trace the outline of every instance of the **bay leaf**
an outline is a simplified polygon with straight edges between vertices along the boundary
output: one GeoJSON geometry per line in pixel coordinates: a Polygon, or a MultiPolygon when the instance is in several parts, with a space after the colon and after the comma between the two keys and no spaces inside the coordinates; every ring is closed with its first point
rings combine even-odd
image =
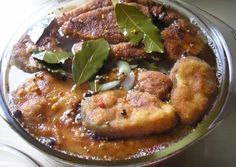
{"type": "Polygon", "coordinates": [[[38,60],[43,61],[47,63],[52,64],[64,63],[67,59],[72,58],[73,58],[73,54],[69,52],[59,51],[42,51],[44,52],[34,53],[33,52],[32,57],[38,60]]]}
{"type": "Polygon", "coordinates": [[[103,65],[108,56],[110,48],[108,43],[106,40],[102,39],[96,39],[98,40],[94,40],[83,42],[81,49],[81,50],[76,53],[73,59],[72,66],[72,75],[76,85],[79,85],[89,80],[92,76],[96,74],[100,68],[102,68],[103,65]]]}
{"type": "Polygon", "coordinates": [[[134,6],[123,4],[118,3],[115,7],[115,12],[117,21],[121,31],[124,35],[133,45],[137,45],[141,42],[143,42],[144,46],[144,50],[148,53],[155,52],[163,53],[164,49],[160,34],[160,31],[157,26],[155,26],[150,18],[146,16],[134,6]]]}

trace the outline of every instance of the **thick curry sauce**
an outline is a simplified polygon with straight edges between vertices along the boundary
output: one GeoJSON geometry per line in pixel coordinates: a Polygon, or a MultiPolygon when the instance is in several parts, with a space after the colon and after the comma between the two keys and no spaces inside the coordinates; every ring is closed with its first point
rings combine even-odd
{"type": "Polygon", "coordinates": [[[17,108],[22,111],[22,116],[20,120],[24,125],[28,132],[44,143],[55,149],[79,156],[95,159],[130,159],[128,158],[143,156],[164,148],[172,142],[176,141],[191,131],[191,128],[187,126],[181,126],[165,134],[140,137],[139,138],[119,139],[108,139],[95,136],[84,129],[81,125],[80,119],[76,117],[78,113],[78,105],[82,98],[84,93],[88,90],[88,86],[85,84],[77,89],[72,91],[73,84],[72,80],[63,78],[59,76],[56,76],[47,72],[39,72],[16,90],[12,95],[17,108]]]}
{"type": "Polygon", "coordinates": [[[199,29],[191,24],[187,19],[176,11],[148,0],[140,1],[124,0],[120,2],[136,7],[146,16],[151,18],[154,25],[159,26],[161,42],[163,42],[163,53],[146,53],[143,43],[133,46],[121,32],[117,23],[113,3],[109,0],[91,0],[85,4],[68,11],[53,19],[37,42],[33,42],[29,34],[25,33],[13,48],[12,59],[14,70],[10,74],[11,106],[13,114],[19,121],[24,129],[39,141],[53,149],[74,156],[91,159],[106,160],[120,160],[146,156],[163,149],[182,138],[190,133],[212,105],[212,95],[217,92],[216,65],[215,55],[210,47],[203,40],[199,29]],[[71,76],[73,72],[72,66],[77,50],[80,50],[84,42],[96,40],[102,38],[108,42],[108,57],[101,68],[84,83],[76,86],[71,76]],[[31,55],[43,52],[68,53],[74,56],[51,65],[31,55]],[[91,82],[96,84],[97,80],[102,85],[115,81],[120,84],[105,90],[91,91],[91,82]],[[16,80],[21,70],[31,75],[19,84],[16,80]],[[113,96],[113,101],[108,98],[104,101],[103,97],[115,92],[123,91],[123,95],[119,97],[113,96]],[[123,69],[129,67],[129,72],[125,74],[119,72],[118,61],[123,61],[123,69]],[[170,113],[172,122],[161,122],[165,119],[166,113],[170,113]],[[133,135],[128,134],[133,130],[140,129],[144,128],[133,135]],[[96,76],[105,76],[101,82],[96,76]],[[168,106],[168,112],[160,107],[168,106]],[[127,78],[128,84],[123,84],[127,78]],[[124,121],[124,126],[118,124],[124,121]],[[160,131],[156,130],[155,126],[159,127],[160,131]],[[128,96],[133,93],[132,98],[128,96]],[[98,104],[93,104],[98,101],[98,104]]]}

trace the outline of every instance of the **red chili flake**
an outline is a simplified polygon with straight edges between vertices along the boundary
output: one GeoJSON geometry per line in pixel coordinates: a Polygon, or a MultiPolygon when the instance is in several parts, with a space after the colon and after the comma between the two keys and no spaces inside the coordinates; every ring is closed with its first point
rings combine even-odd
{"type": "Polygon", "coordinates": [[[106,104],[102,101],[101,100],[98,104],[98,106],[102,108],[106,108],[106,104]]]}

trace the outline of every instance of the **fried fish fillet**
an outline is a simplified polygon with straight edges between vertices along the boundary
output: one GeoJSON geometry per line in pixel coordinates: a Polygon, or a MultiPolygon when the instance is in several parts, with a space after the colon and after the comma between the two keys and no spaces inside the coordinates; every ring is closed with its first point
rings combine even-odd
{"type": "MultiPolygon", "coordinates": [[[[124,36],[121,32],[118,26],[115,15],[114,8],[111,2],[105,2],[101,3],[99,0],[96,4],[92,1],[87,4],[94,3],[94,4],[91,8],[91,10],[85,10],[83,6],[72,12],[67,14],[68,16],[64,18],[70,17],[68,18],[71,18],[67,20],[63,19],[64,23],[61,28],[64,34],[74,38],[80,39],[87,40],[102,38],[106,39],[109,43],[114,44],[126,41],[125,37],[124,36]],[[75,12],[75,11],[79,11],[79,12],[75,12]]],[[[129,4],[136,7],[141,11],[145,14],[145,15],[150,16],[149,8],[148,7],[138,3],[131,3],[129,4]]]]}
{"type": "Polygon", "coordinates": [[[217,81],[216,76],[211,67],[204,61],[196,57],[186,57],[188,58],[183,58],[176,62],[174,66],[171,71],[170,76],[173,82],[173,88],[171,94],[171,98],[170,100],[172,105],[179,116],[182,123],[187,124],[193,124],[200,120],[207,109],[209,100],[212,95],[217,89],[217,81]]]}
{"type": "MultiPolygon", "coordinates": [[[[81,101],[84,92],[88,89],[88,85],[83,85],[75,91],[71,91],[71,87],[74,85],[72,79],[64,80],[61,78],[47,72],[39,72],[30,78],[25,82],[18,87],[12,94],[12,107],[14,107],[13,111],[16,110],[20,110],[22,113],[21,121],[24,122],[25,127],[32,133],[37,134],[35,135],[45,136],[49,135],[54,136],[58,136],[54,133],[64,133],[61,128],[65,126],[69,125],[74,122],[74,118],[73,114],[77,113],[77,104],[81,101]],[[70,115],[73,115],[70,117],[62,117],[67,111],[71,111],[70,115]],[[59,123],[61,127],[56,127],[59,123]]],[[[58,137],[58,141],[60,140],[58,137]]]]}
{"type": "MultiPolygon", "coordinates": [[[[150,13],[146,16],[151,15],[157,19],[158,19],[159,22],[163,24],[163,23],[168,26],[174,22],[174,21],[178,19],[182,19],[184,18],[181,14],[170,8],[163,5],[157,3],[152,0],[119,0],[123,3],[134,4],[136,4],[147,7],[146,11],[147,11],[150,13]]],[[[146,13],[144,12],[143,12],[144,14],[146,13]]]]}
{"type": "Polygon", "coordinates": [[[170,59],[177,60],[183,55],[187,55],[196,56],[201,52],[205,44],[201,37],[198,34],[198,29],[192,25],[186,20],[182,19],[178,19],[177,21],[172,24],[161,32],[161,36],[164,42],[164,47],[170,59]]]}
{"type": "Polygon", "coordinates": [[[103,92],[88,98],[82,101],[81,106],[81,113],[83,126],[101,136],[112,138],[119,138],[141,136],[155,133],[159,133],[167,131],[176,125],[177,120],[176,114],[172,106],[168,104],[162,102],[154,95],[144,92],[134,91],[128,92],[124,90],[113,90],[109,91],[103,92]]]}
{"type": "Polygon", "coordinates": [[[46,51],[44,50],[53,51],[62,51],[65,49],[60,48],[56,37],[58,25],[54,20],[51,25],[44,30],[44,32],[35,44],[32,40],[31,40],[30,34],[29,36],[27,31],[17,43],[13,46],[11,58],[11,63],[15,65],[22,70],[26,72],[30,72],[31,73],[39,71],[41,67],[40,64],[37,63],[32,56],[31,56],[34,51],[46,51]]]}
{"type": "Polygon", "coordinates": [[[168,95],[172,87],[172,82],[170,78],[166,75],[160,72],[154,71],[145,71],[141,73],[140,73],[138,77],[137,85],[137,89],[141,90],[139,91],[147,92],[154,95],[160,99],[167,98],[168,95]]]}
{"type": "Polygon", "coordinates": [[[33,43],[28,35],[24,35],[14,46],[12,52],[11,60],[11,64],[17,65],[16,66],[24,71],[29,72],[34,72],[38,71],[37,63],[31,56],[32,52],[37,48],[36,44],[33,43]]]}
{"type": "Polygon", "coordinates": [[[82,39],[87,40],[102,38],[106,39],[109,43],[117,43],[126,41],[126,40],[123,34],[121,33],[117,23],[113,6],[108,6],[110,7],[105,7],[90,11],[73,18],[62,25],[62,30],[65,35],[69,35],[70,37],[82,39]]]}
{"type": "MultiPolygon", "coordinates": [[[[110,56],[117,59],[140,59],[144,58],[149,57],[152,55],[158,55],[155,53],[146,53],[143,46],[137,47],[138,46],[133,46],[131,43],[127,42],[120,42],[122,43],[114,44],[110,44],[110,51],[109,56],[110,56]]],[[[81,42],[74,44],[73,49],[74,52],[76,52],[80,50],[82,46],[82,42],[81,42]]]]}
{"type": "Polygon", "coordinates": [[[81,14],[90,11],[100,8],[106,7],[108,6],[112,6],[112,1],[110,0],[88,0],[90,1],[86,1],[88,2],[80,6],[66,12],[65,12],[58,17],[57,20],[60,25],[61,25],[65,22],[68,21],[73,18],[76,17],[81,14]]]}

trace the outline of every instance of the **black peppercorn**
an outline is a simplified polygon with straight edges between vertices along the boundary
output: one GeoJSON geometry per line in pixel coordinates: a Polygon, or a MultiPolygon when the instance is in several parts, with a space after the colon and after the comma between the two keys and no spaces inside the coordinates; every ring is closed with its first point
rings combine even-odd
{"type": "Polygon", "coordinates": [[[21,118],[22,116],[22,112],[20,110],[16,110],[13,112],[13,116],[16,118],[21,118]]]}
{"type": "Polygon", "coordinates": [[[187,53],[188,52],[184,51],[181,56],[183,58],[187,57],[187,53]]]}
{"type": "Polygon", "coordinates": [[[77,104],[77,111],[80,112],[81,108],[81,104],[79,104],[81,103],[77,104]]]}
{"type": "Polygon", "coordinates": [[[90,97],[94,94],[93,91],[88,91],[84,93],[83,95],[84,99],[86,97],[90,97]]]}
{"type": "Polygon", "coordinates": [[[126,115],[127,117],[127,113],[125,109],[123,109],[121,113],[121,115],[125,117],[126,115]]]}
{"type": "Polygon", "coordinates": [[[55,145],[56,143],[56,139],[53,137],[40,137],[39,140],[40,142],[46,145],[51,147],[55,145]]]}

